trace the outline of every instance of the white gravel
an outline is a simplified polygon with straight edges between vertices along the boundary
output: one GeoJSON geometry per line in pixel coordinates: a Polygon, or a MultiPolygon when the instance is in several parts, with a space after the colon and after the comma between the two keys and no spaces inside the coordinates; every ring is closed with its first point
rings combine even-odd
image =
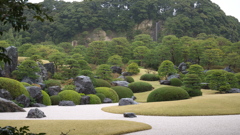
{"type": "MultiPolygon", "coordinates": [[[[152,126],[151,130],[142,131],[140,132],[131,133],[128,135],[240,135],[240,115],[211,116],[198,116],[178,117],[156,116],[141,116],[139,115],[135,118],[124,118],[122,114],[114,114],[105,112],[100,109],[103,107],[118,105],[115,103],[112,104],[90,105],[82,105],[66,107],[67,106],[50,106],[46,107],[38,108],[44,112],[47,117],[35,120],[102,120],[106,119],[111,120],[126,120],[140,122],[148,124],[152,126]]],[[[26,118],[28,111],[33,108],[24,108],[27,112],[4,113],[0,113],[0,120],[34,120],[31,118],[26,118]]]]}

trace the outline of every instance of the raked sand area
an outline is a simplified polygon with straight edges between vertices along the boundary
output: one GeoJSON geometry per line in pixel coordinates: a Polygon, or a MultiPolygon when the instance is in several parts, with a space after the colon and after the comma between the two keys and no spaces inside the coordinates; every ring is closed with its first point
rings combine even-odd
{"type": "MultiPolygon", "coordinates": [[[[138,132],[130,133],[128,134],[135,135],[240,135],[240,115],[234,115],[212,116],[194,116],[180,117],[158,116],[143,116],[139,115],[135,118],[124,118],[122,114],[114,114],[105,112],[101,110],[102,107],[115,106],[119,104],[115,103],[112,104],[88,105],[81,105],[68,107],[64,106],[51,106],[40,108],[39,109],[43,111],[47,117],[39,119],[42,120],[124,120],[140,122],[148,124],[152,126],[152,129],[138,132]]],[[[0,118],[1,124],[5,120],[35,120],[35,119],[26,118],[28,111],[33,108],[24,108],[27,112],[7,113],[0,113],[0,118]]],[[[68,134],[71,135],[71,132],[68,134]]]]}

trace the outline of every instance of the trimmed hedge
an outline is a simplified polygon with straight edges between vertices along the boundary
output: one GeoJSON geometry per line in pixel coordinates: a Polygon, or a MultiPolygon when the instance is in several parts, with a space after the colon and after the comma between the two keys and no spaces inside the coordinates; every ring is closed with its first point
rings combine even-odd
{"type": "Polygon", "coordinates": [[[118,95],[113,89],[106,87],[99,87],[95,88],[97,93],[101,93],[105,95],[106,97],[107,98],[113,99],[111,100],[115,103],[119,101],[119,99],[118,95]]]}
{"type": "Polygon", "coordinates": [[[86,95],[90,97],[90,104],[101,104],[102,103],[100,98],[96,95],[92,94],[90,94],[86,95]]]}
{"type": "Polygon", "coordinates": [[[162,87],[160,88],[159,88],[153,91],[148,95],[147,102],[151,102],[166,101],[179,100],[184,99],[188,99],[189,97],[189,95],[186,90],[183,89],[178,87],[162,87]]]}
{"type": "Polygon", "coordinates": [[[140,80],[151,81],[158,81],[159,80],[159,76],[154,74],[145,74],[141,76],[140,79],[140,80]]]}
{"type": "Polygon", "coordinates": [[[171,86],[182,86],[183,84],[181,80],[177,78],[172,78],[170,81],[171,86]]]}
{"type": "Polygon", "coordinates": [[[181,87],[186,90],[191,97],[197,96],[201,96],[202,95],[201,88],[201,80],[198,76],[200,75],[194,74],[186,74],[185,78],[183,80],[184,87],[181,87]]]}
{"type": "Polygon", "coordinates": [[[2,77],[0,77],[0,89],[4,89],[10,92],[12,97],[14,98],[12,99],[14,99],[19,96],[23,94],[28,97],[30,97],[29,93],[26,89],[23,84],[18,81],[17,81],[13,79],[2,77]]]}
{"type": "Polygon", "coordinates": [[[100,99],[102,103],[103,103],[103,102],[106,97],[104,94],[100,93],[96,93],[95,95],[97,95],[100,99]]]}
{"type": "Polygon", "coordinates": [[[119,99],[124,98],[130,98],[134,95],[133,94],[132,90],[126,87],[120,86],[116,86],[111,88],[118,94],[119,98],[119,99]]]}
{"type": "Polygon", "coordinates": [[[65,90],[61,91],[58,95],[60,96],[61,101],[65,100],[69,101],[73,101],[77,106],[78,104],[79,106],[80,102],[81,95],[77,92],[73,90],[65,90]]]}
{"type": "Polygon", "coordinates": [[[134,79],[130,76],[125,76],[125,80],[130,83],[134,82],[134,79]]]}
{"type": "Polygon", "coordinates": [[[52,95],[54,96],[50,96],[50,98],[53,106],[54,105],[59,105],[59,103],[61,100],[60,96],[58,95],[52,95]]]}
{"type": "Polygon", "coordinates": [[[128,86],[128,88],[130,88],[133,92],[134,93],[142,92],[149,91],[153,89],[152,85],[146,82],[132,82],[134,83],[130,83],[128,86]]]}
{"type": "Polygon", "coordinates": [[[101,79],[95,79],[96,84],[95,82],[94,86],[97,87],[111,87],[111,85],[108,81],[101,79]]]}
{"type": "Polygon", "coordinates": [[[51,100],[49,96],[45,91],[41,90],[43,97],[43,104],[47,106],[48,106],[52,104],[51,101],[51,100]]]}

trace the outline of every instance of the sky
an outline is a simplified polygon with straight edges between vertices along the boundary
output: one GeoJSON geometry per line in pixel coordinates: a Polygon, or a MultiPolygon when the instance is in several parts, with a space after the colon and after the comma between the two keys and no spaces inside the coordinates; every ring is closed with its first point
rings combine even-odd
{"type": "MultiPolygon", "coordinates": [[[[220,6],[220,8],[227,14],[225,15],[229,15],[233,16],[239,20],[240,23],[240,10],[239,6],[240,4],[240,0],[210,0],[214,3],[215,3],[220,6]]],[[[44,0],[29,0],[29,2],[36,3],[42,2],[44,0]]],[[[63,0],[66,1],[70,2],[75,1],[83,1],[81,0],[63,0]]]]}

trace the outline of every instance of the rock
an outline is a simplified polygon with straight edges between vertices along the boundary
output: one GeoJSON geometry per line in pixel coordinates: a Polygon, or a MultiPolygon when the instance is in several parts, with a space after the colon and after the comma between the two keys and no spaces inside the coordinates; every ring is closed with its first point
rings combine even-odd
{"type": "Polygon", "coordinates": [[[0,98],[0,112],[25,112],[25,110],[13,102],[9,100],[2,98],[0,98]]]}
{"type": "Polygon", "coordinates": [[[47,72],[51,73],[51,75],[54,75],[55,71],[54,63],[45,63],[47,64],[42,65],[46,68],[47,72]]]}
{"type": "Polygon", "coordinates": [[[35,103],[30,105],[32,106],[30,107],[46,107],[46,105],[39,103],[35,103]]]}
{"type": "Polygon", "coordinates": [[[179,64],[178,68],[180,72],[188,70],[187,69],[187,64],[183,62],[179,64]]]}
{"type": "Polygon", "coordinates": [[[138,99],[134,96],[130,97],[134,100],[138,99]]]}
{"type": "Polygon", "coordinates": [[[51,86],[48,88],[48,92],[49,96],[58,95],[59,92],[61,92],[61,87],[59,86],[51,86]]]}
{"type": "Polygon", "coordinates": [[[180,76],[179,74],[174,74],[169,76],[168,75],[167,80],[169,80],[169,81],[173,78],[178,78],[179,80],[180,76]]]}
{"type": "Polygon", "coordinates": [[[129,72],[122,72],[122,76],[130,76],[133,75],[129,72]]]}
{"type": "Polygon", "coordinates": [[[43,111],[42,111],[37,108],[35,109],[33,109],[29,110],[28,115],[27,113],[27,118],[41,118],[46,117],[46,116],[43,111]]]}
{"type": "Polygon", "coordinates": [[[234,71],[228,66],[226,67],[222,70],[226,70],[225,71],[234,73],[234,71]]]}
{"type": "Polygon", "coordinates": [[[189,72],[187,71],[181,71],[182,74],[187,74],[189,72]]]}
{"type": "Polygon", "coordinates": [[[19,96],[15,99],[19,104],[21,104],[25,107],[29,107],[30,103],[30,99],[23,94],[19,96]]]}
{"type": "Polygon", "coordinates": [[[43,101],[43,96],[41,90],[41,88],[36,86],[29,86],[25,88],[28,90],[28,91],[31,97],[36,100],[37,103],[42,103],[43,101]]]}
{"type": "Polygon", "coordinates": [[[46,69],[42,63],[38,62],[37,61],[38,66],[40,69],[40,71],[36,73],[38,76],[39,76],[37,80],[39,81],[37,82],[35,83],[43,83],[43,81],[48,79],[49,78],[47,69],[46,69]]]}
{"type": "Polygon", "coordinates": [[[119,79],[126,80],[126,77],[122,75],[118,77],[119,79]]]}
{"type": "Polygon", "coordinates": [[[111,85],[116,86],[121,86],[128,87],[129,82],[125,81],[115,81],[111,82],[111,85]]]}
{"type": "Polygon", "coordinates": [[[135,113],[128,112],[123,114],[125,116],[123,117],[132,118],[138,117],[135,115],[135,113]]]}
{"type": "Polygon", "coordinates": [[[88,96],[82,96],[81,99],[81,105],[89,104],[90,102],[90,97],[88,96]]]}
{"type": "Polygon", "coordinates": [[[91,80],[88,76],[78,76],[74,79],[74,83],[76,87],[76,91],[79,93],[90,94],[94,94],[96,93],[96,89],[95,91],[93,84],[91,80]]]}
{"type": "Polygon", "coordinates": [[[172,83],[168,80],[160,80],[160,84],[163,85],[170,85],[172,83]]]}
{"type": "Polygon", "coordinates": [[[240,93],[240,89],[236,88],[232,88],[231,90],[227,91],[227,93],[240,93]]]}
{"type": "Polygon", "coordinates": [[[42,83],[38,83],[40,86],[43,91],[46,87],[46,84],[42,83]]]}
{"type": "Polygon", "coordinates": [[[28,77],[24,77],[21,81],[21,82],[25,82],[31,84],[35,83],[34,82],[34,80],[28,77]]]}
{"type": "Polygon", "coordinates": [[[139,104],[131,98],[122,98],[121,100],[120,98],[119,105],[120,106],[128,105],[139,104]]]}
{"type": "Polygon", "coordinates": [[[59,106],[75,106],[74,102],[72,101],[60,101],[59,104],[59,106]]]}
{"type": "Polygon", "coordinates": [[[0,97],[8,100],[12,100],[13,99],[9,91],[8,91],[4,89],[0,89],[0,97]]]}
{"type": "Polygon", "coordinates": [[[113,66],[111,67],[112,73],[116,73],[121,74],[122,73],[122,69],[120,67],[116,66],[113,66]]]}
{"type": "Polygon", "coordinates": [[[113,103],[112,99],[108,98],[105,98],[103,101],[103,103],[113,103]]]}
{"type": "Polygon", "coordinates": [[[210,89],[209,84],[210,83],[200,83],[202,89],[210,89]]]}

